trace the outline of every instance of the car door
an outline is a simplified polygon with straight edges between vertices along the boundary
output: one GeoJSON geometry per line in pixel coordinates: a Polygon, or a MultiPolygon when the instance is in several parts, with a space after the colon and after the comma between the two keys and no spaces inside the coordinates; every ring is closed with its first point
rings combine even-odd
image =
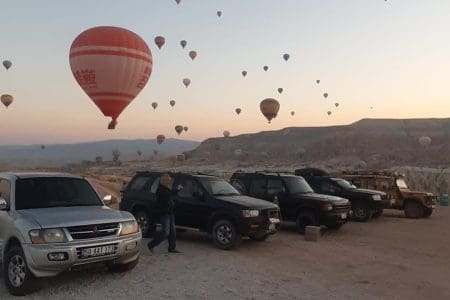
{"type": "Polygon", "coordinates": [[[258,199],[267,200],[267,179],[264,177],[254,177],[256,178],[252,178],[249,191],[249,196],[253,197],[258,199]]]}
{"type": "MultiPolygon", "coordinates": [[[[3,251],[3,247],[5,240],[6,230],[10,225],[10,215],[9,211],[5,210],[0,210],[0,262],[1,260],[3,251]]],[[[9,205],[10,204],[11,186],[10,181],[9,181],[5,179],[0,179],[0,198],[3,198],[8,204],[9,205]]]]}
{"type": "MultiPolygon", "coordinates": [[[[154,203],[149,202],[154,202],[156,189],[153,193],[151,191],[157,175],[143,175],[138,177],[137,177],[132,181],[124,192],[123,198],[127,201],[127,204],[131,204],[135,207],[136,206],[143,206],[149,209],[152,208],[154,203]]],[[[132,207],[126,207],[127,210],[132,209],[132,207]]],[[[159,186],[156,184],[156,188],[159,186]]],[[[159,184],[159,179],[157,183],[159,184]]]]}
{"type": "Polygon", "coordinates": [[[296,204],[290,200],[288,196],[286,187],[284,183],[281,178],[277,178],[273,177],[274,178],[268,178],[267,185],[267,193],[266,200],[273,202],[279,205],[282,216],[288,217],[291,212],[295,212],[296,204]]]}

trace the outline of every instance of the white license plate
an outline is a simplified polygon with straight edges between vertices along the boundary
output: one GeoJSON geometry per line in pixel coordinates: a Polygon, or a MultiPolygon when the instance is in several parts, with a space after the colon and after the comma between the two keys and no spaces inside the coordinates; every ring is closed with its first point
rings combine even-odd
{"type": "Polygon", "coordinates": [[[341,215],[341,219],[346,219],[347,218],[347,214],[346,213],[342,213],[341,215]]]}
{"type": "Polygon", "coordinates": [[[106,245],[108,246],[104,246],[89,248],[82,249],[81,256],[82,258],[93,257],[102,256],[112,254],[116,253],[115,252],[115,245],[106,245]]]}
{"type": "Polygon", "coordinates": [[[436,208],[436,205],[433,204],[431,207],[432,209],[436,208]]]}
{"type": "Polygon", "coordinates": [[[269,223],[269,231],[274,231],[276,229],[275,224],[271,223],[270,225],[269,223]]]}

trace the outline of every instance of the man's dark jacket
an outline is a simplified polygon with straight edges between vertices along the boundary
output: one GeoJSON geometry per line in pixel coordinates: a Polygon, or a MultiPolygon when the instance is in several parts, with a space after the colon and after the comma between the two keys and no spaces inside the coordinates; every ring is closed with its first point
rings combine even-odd
{"type": "Polygon", "coordinates": [[[160,215],[169,215],[174,214],[175,203],[172,196],[176,195],[178,191],[172,190],[168,188],[161,185],[160,184],[156,192],[157,207],[160,213],[160,215]]]}

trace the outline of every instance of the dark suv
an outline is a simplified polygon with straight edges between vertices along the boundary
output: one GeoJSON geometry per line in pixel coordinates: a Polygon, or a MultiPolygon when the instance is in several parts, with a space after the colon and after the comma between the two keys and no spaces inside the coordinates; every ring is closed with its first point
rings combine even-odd
{"type": "Polygon", "coordinates": [[[299,232],[304,233],[306,226],[313,225],[317,226],[324,225],[330,228],[338,229],[346,222],[349,217],[349,202],[347,199],[325,195],[316,194],[302,177],[291,174],[262,172],[244,172],[238,171],[233,174],[230,181],[235,188],[242,193],[250,196],[279,204],[283,220],[291,221],[295,221],[299,232]]]}
{"type": "MultiPolygon", "coordinates": [[[[211,234],[216,247],[226,250],[232,249],[239,244],[242,236],[247,236],[254,240],[264,241],[270,234],[276,233],[280,225],[279,210],[277,205],[242,195],[225,180],[211,176],[199,174],[192,174],[176,173],[170,175],[172,179],[171,186],[183,185],[183,189],[175,196],[175,221],[177,227],[197,229],[211,234]]],[[[119,209],[132,212],[141,226],[143,237],[151,236],[155,229],[158,221],[159,212],[156,206],[156,191],[159,185],[160,178],[163,173],[159,172],[138,172],[124,190],[119,209]]]]}
{"type": "Polygon", "coordinates": [[[305,169],[297,169],[294,174],[304,177],[305,179],[315,191],[324,194],[344,197],[350,200],[353,214],[352,213],[353,220],[360,222],[365,222],[372,218],[377,218],[381,216],[383,212],[383,206],[387,200],[388,202],[386,193],[378,191],[366,189],[360,189],[355,186],[344,179],[332,177],[322,170],[311,168],[305,169]]]}

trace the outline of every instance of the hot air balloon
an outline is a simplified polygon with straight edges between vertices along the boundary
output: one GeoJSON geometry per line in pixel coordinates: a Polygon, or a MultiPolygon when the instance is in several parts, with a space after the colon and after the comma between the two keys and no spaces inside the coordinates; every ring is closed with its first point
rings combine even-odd
{"type": "Polygon", "coordinates": [[[9,60],[4,60],[3,62],[3,66],[7,69],[5,70],[9,70],[11,68],[12,64],[13,63],[9,60]]]}
{"type": "Polygon", "coordinates": [[[117,123],[117,119],[121,113],[133,100],[145,86],[152,72],[152,58],[150,50],[144,40],[134,33],[126,29],[115,27],[95,27],[82,32],[72,43],[70,51],[70,64],[73,75],[81,87],[100,109],[104,115],[113,118],[108,128],[114,129],[117,123]]]}
{"type": "Polygon", "coordinates": [[[170,100],[169,104],[173,107],[175,106],[176,102],[175,100],[170,100]]]}
{"type": "Polygon", "coordinates": [[[189,128],[187,126],[183,126],[185,127],[183,128],[185,132],[187,132],[189,128]]]}
{"type": "Polygon", "coordinates": [[[14,99],[12,95],[6,94],[2,94],[0,98],[3,105],[6,106],[7,109],[11,103],[12,103],[14,99]]]}
{"type": "Polygon", "coordinates": [[[158,155],[159,151],[154,149],[153,152],[154,155],[158,155]]]}
{"type": "Polygon", "coordinates": [[[179,136],[183,131],[184,129],[183,126],[179,125],[178,125],[176,127],[175,125],[175,130],[179,136]]]}
{"type": "Polygon", "coordinates": [[[333,112],[329,111],[327,113],[330,117],[332,113],[333,112]]]}
{"type": "Polygon", "coordinates": [[[277,100],[270,98],[268,98],[261,101],[260,105],[260,109],[262,113],[267,119],[271,124],[271,120],[277,116],[280,106],[279,102],[277,100]]]}
{"type": "Polygon", "coordinates": [[[419,138],[419,142],[421,146],[426,147],[430,145],[432,141],[430,137],[428,136],[422,136],[419,138]]]}
{"type": "Polygon", "coordinates": [[[321,81],[320,80],[316,80],[316,83],[319,84],[320,84],[321,81]]]}
{"type": "Polygon", "coordinates": [[[244,70],[243,72],[242,70],[242,76],[245,77],[246,77],[247,73],[248,72],[244,70]]]}
{"type": "Polygon", "coordinates": [[[289,54],[284,54],[283,57],[284,60],[287,61],[289,60],[290,56],[289,54]]]}
{"type": "Polygon", "coordinates": [[[184,50],[185,46],[186,48],[187,42],[186,40],[185,40],[181,40],[180,43],[180,44],[184,50]]]}
{"type": "Polygon", "coordinates": [[[226,130],[223,132],[223,136],[226,138],[228,138],[230,136],[230,132],[227,130],[226,130]]]}
{"type": "Polygon", "coordinates": [[[278,88],[278,92],[280,95],[283,91],[283,88],[278,88]]]}
{"type": "Polygon", "coordinates": [[[185,78],[184,80],[183,78],[183,84],[184,84],[186,88],[190,85],[191,81],[189,78],[185,78]]]}
{"type": "Polygon", "coordinates": [[[155,37],[154,41],[158,48],[160,49],[164,46],[165,42],[165,38],[162,36],[158,36],[156,37],[155,37]]]}
{"type": "Polygon", "coordinates": [[[139,157],[142,156],[143,152],[140,150],[138,150],[137,153],[139,157]]]}
{"type": "Polygon", "coordinates": [[[217,11],[217,16],[220,17],[222,16],[222,12],[221,11],[217,11]]]}
{"type": "Polygon", "coordinates": [[[335,107],[338,107],[339,105],[339,103],[335,103],[335,107]]]}
{"type": "Polygon", "coordinates": [[[197,52],[195,51],[191,51],[189,52],[189,56],[193,61],[197,56],[197,52]]]}
{"type": "Polygon", "coordinates": [[[328,98],[328,93],[324,93],[323,96],[325,99],[328,98]]]}
{"type": "Polygon", "coordinates": [[[178,6],[179,3],[180,5],[181,0],[175,0],[178,6]]]}
{"type": "Polygon", "coordinates": [[[265,66],[263,67],[264,71],[268,71],[269,67],[267,66],[265,66]]]}
{"type": "Polygon", "coordinates": [[[159,134],[158,136],[157,134],[157,142],[160,146],[165,140],[165,136],[163,134],[159,134]]]}
{"type": "Polygon", "coordinates": [[[295,115],[295,111],[291,111],[291,116],[294,116],[295,115]]]}
{"type": "Polygon", "coordinates": [[[156,102],[154,102],[151,104],[154,109],[156,110],[157,106],[158,108],[158,103],[156,102]]]}
{"type": "Polygon", "coordinates": [[[45,145],[41,145],[40,149],[41,147],[41,150],[45,150],[46,148],[46,146],[45,145]]]}
{"type": "Polygon", "coordinates": [[[235,111],[238,116],[240,114],[242,110],[240,108],[236,108],[235,111]]]}

